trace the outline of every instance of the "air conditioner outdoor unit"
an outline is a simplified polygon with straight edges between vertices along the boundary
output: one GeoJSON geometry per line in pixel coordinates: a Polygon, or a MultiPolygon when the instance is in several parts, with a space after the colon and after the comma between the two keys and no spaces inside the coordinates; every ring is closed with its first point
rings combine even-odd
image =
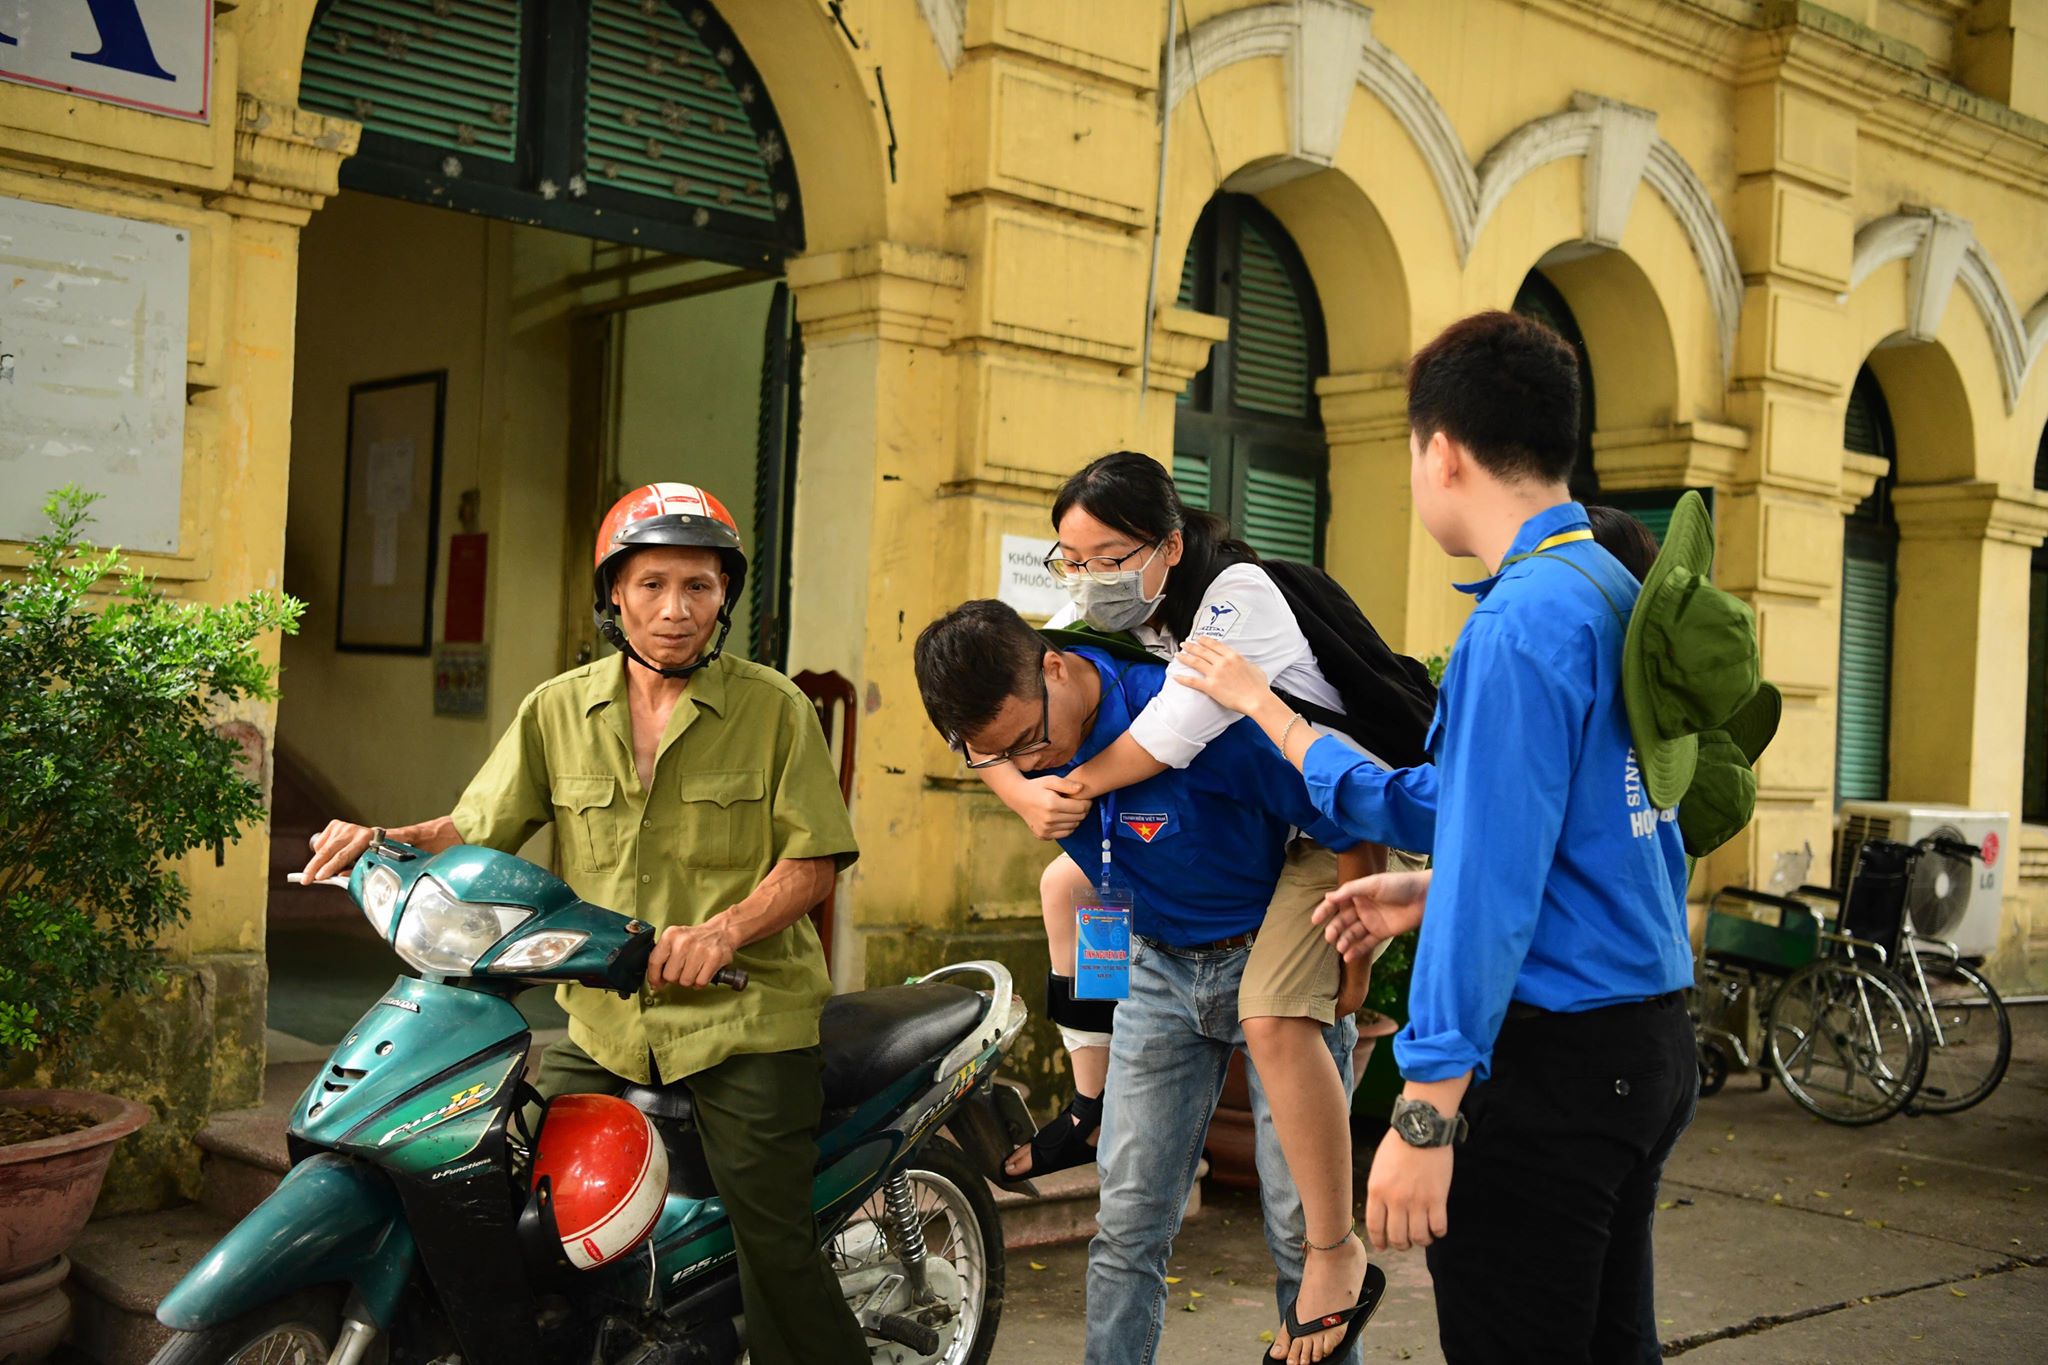
{"type": "Polygon", "coordinates": [[[1968,861],[1933,853],[1918,860],[1909,894],[1913,931],[1924,937],[1953,942],[1964,957],[1981,958],[1996,948],[2001,917],[2003,878],[2011,854],[2009,813],[1972,810],[1957,806],[1895,802],[1849,801],[1838,811],[1834,887],[1845,888],[1861,844],[1872,839],[1887,839],[1910,844],[1935,835],[1978,847],[1982,859],[1968,861]]]}

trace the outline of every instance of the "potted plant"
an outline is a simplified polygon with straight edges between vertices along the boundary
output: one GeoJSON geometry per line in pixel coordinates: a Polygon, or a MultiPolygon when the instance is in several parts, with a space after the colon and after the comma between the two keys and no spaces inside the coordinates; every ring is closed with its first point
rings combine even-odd
{"type": "MultiPolygon", "coordinates": [[[[229,707],[274,698],[275,669],[260,658],[255,642],[270,631],[294,629],[301,604],[265,591],[219,606],[171,600],[113,550],[97,551],[82,540],[93,496],[68,487],[48,499],[49,532],[33,543],[26,569],[0,583],[0,1074],[34,1076],[89,1048],[92,1027],[107,999],[149,988],[161,975],[157,938],[187,916],[187,893],[173,862],[196,848],[219,848],[265,811],[261,785],[244,771],[242,746],[221,727],[229,707]],[[104,582],[115,586],[97,603],[93,594],[104,582]]],[[[84,1090],[0,1089],[0,1337],[17,1361],[38,1360],[62,1332],[68,1309],[57,1287],[68,1268],[62,1254],[90,1214],[117,1142],[150,1120],[149,1109],[125,1099],[84,1090]]]]}

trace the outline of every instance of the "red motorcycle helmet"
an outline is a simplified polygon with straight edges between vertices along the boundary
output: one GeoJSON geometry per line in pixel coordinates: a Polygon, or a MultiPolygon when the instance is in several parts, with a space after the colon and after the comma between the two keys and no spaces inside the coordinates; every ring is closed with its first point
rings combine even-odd
{"type": "Polygon", "coordinates": [[[748,563],[737,523],[725,506],[707,490],[681,482],[658,482],[637,487],[616,502],[602,521],[596,541],[593,578],[595,619],[600,634],[621,653],[667,677],[686,676],[718,658],[730,628],[732,604],[744,592],[748,563]],[[719,631],[710,646],[698,660],[684,668],[655,668],[631,647],[618,623],[618,610],[612,601],[612,590],[619,566],[633,551],[656,546],[701,547],[715,551],[728,581],[725,602],[719,613],[719,631]]]}
{"type": "Polygon", "coordinates": [[[572,1267],[586,1270],[614,1262],[638,1248],[652,1233],[661,1213],[668,1187],[668,1153],[649,1117],[624,1100],[603,1094],[558,1095],[547,1103],[536,1142],[531,1174],[540,1220],[572,1267]]]}

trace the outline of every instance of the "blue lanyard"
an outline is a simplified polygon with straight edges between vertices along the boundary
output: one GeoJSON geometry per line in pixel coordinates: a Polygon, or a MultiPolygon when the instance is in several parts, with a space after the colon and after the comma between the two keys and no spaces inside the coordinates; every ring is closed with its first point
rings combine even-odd
{"type": "Polygon", "coordinates": [[[1101,851],[1099,883],[1103,890],[1111,889],[1112,837],[1116,819],[1116,802],[1114,792],[1100,798],[1096,801],[1101,831],[1101,851]]]}

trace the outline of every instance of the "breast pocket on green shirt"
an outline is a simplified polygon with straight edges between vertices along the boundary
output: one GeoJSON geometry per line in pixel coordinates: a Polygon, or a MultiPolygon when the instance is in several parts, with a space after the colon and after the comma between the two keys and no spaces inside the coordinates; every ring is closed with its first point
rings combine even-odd
{"type": "Polygon", "coordinates": [[[565,864],[583,872],[606,872],[616,867],[619,857],[618,824],[623,815],[616,807],[619,797],[619,783],[611,775],[556,775],[551,782],[551,800],[556,809],[557,834],[564,845],[565,864]]]}
{"type": "Polygon", "coordinates": [[[767,850],[769,818],[764,774],[760,769],[683,772],[679,776],[679,813],[676,849],[680,861],[687,866],[722,869],[755,867],[767,850]]]}

